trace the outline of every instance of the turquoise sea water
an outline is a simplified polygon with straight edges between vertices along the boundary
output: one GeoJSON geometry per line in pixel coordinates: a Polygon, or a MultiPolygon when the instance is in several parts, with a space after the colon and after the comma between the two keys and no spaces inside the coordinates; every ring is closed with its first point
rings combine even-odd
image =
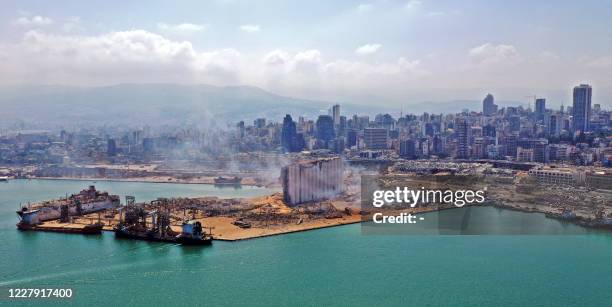
{"type": "MultiPolygon", "coordinates": [[[[46,233],[19,232],[15,228],[17,203],[53,198],[80,190],[90,183],[82,181],[14,180],[0,185],[0,288],[53,286],[74,288],[74,298],[67,301],[23,301],[27,303],[65,303],[112,306],[129,304],[133,306],[184,305],[449,305],[503,305],[512,306],[535,305],[608,305],[612,300],[612,233],[585,230],[583,235],[475,235],[451,236],[429,235],[363,235],[359,224],[238,242],[215,242],[212,247],[198,248],[135,241],[117,240],[109,233],[99,236],[87,236],[46,233]]],[[[248,196],[265,194],[271,191],[254,188],[235,190],[219,189],[209,185],[156,184],[148,183],[96,182],[97,188],[121,195],[134,194],[139,201],[165,196],[248,196]]],[[[496,217],[500,215],[521,219],[527,214],[490,208],[478,208],[478,215],[496,217]]],[[[543,228],[567,229],[569,233],[576,233],[575,226],[540,217],[543,228]]],[[[13,302],[0,299],[0,305],[13,302]]]]}

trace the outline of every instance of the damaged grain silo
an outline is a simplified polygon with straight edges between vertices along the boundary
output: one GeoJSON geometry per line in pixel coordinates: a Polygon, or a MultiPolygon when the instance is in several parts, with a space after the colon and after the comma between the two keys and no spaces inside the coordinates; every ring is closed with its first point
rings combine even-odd
{"type": "Polygon", "coordinates": [[[283,188],[284,201],[289,205],[296,205],[302,203],[332,198],[343,192],[343,163],[341,159],[337,158],[327,158],[311,161],[294,163],[282,168],[281,177],[283,188]]]}

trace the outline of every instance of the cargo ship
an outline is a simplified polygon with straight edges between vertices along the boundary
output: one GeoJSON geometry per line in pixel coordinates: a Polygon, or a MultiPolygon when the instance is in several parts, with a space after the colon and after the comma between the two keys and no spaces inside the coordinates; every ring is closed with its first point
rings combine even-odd
{"type": "Polygon", "coordinates": [[[203,231],[203,227],[199,221],[187,221],[183,223],[181,233],[177,234],[173,232],[164,232],[151,229],[147,230],[138,228],[133,226],[122,225],[115,227],[115,234],[116,238],[141,240],[155,242],[175,243],[185,245],[208,245],[212,244],[212,235],[203,231]]]}
{"type": "Polygon", "coordinates": [[[204,231],[204,228],[200,222],[196,220],[188,220],[183,222],[180,234],[174,232],[170,226],[170,216],[168,212],[160,211],[154,211],[148,214],[142,207],[130,206],[121,209],[126,213],[121,212],[120,216],[121,222],[114,228],[115,238],[131,239],[158,242],[173,243],[185,245],[211,245],[213,237],[211,233],[204,231]],[[150,222],[146,223],[149,218],[150,222]]]}
{"type": "Polygon", "coordinates": [[[65,198],[50,201],[46,201],[30,204],[26,207],[21,208],[17,213],[20,219],[20,224],[25,225],[36,225],[46,221],[58,219],[62,216],[62,208],[67,211],[67,215],[82,215],[102,211],[108,209],[120,207],[120,200],[118,195],[110,195],[106,192],[97,191],[93,185],[86,189],[81,191],[77,194],[71,195],[65,198]]]}

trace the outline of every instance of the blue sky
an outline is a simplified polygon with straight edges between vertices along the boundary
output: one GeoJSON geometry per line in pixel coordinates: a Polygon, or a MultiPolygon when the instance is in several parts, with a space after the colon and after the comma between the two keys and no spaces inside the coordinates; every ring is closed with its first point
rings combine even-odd
{"type": "Polygon", "coordinates": [[[262,1],[6,1],[0,14],[0,84],[38,84],[101,85],[130,82],[208,83],[218,85],[253,85],[281,94],[306,98],[356,102],[407,103],[428,100],[477,99],[491,91],[500,99],[520,101],[533,94],[548,97],[552,105],[570,100],[571,87],[584,81],[594,85],[594,97],[603,105],[612,105],[612,1],[262,1]]]}

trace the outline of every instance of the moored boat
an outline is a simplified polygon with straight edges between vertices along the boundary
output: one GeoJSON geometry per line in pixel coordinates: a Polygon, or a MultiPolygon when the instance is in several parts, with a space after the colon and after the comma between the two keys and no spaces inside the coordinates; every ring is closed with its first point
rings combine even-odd
{"type": "Polygon", "coordinates": [[[82,215],[102,211],[107,209],[116,208],[120,206],[119,196],[115,195],[110,195],[106,192],[97,191],[93,185],[86,189],[81,191],[77,194],[71,195],[65,198],[31,204],[17,211],[21,221],[31,225],[35,225],[43,222],[61,218],[62,207],[67,208],[69,215],[82,215]]]}
{"type": "Polygon", "coordinates": [[[101,234],[103,225],[98,223],[86,225],[82,227],[71,227],[59,225],[48,226],[46,225],[34,225],[22,222],[17,223],[17,229],[24,231],[36,231],[53,232],[75,234],[81,234],[90,235],[101,234]]]}

